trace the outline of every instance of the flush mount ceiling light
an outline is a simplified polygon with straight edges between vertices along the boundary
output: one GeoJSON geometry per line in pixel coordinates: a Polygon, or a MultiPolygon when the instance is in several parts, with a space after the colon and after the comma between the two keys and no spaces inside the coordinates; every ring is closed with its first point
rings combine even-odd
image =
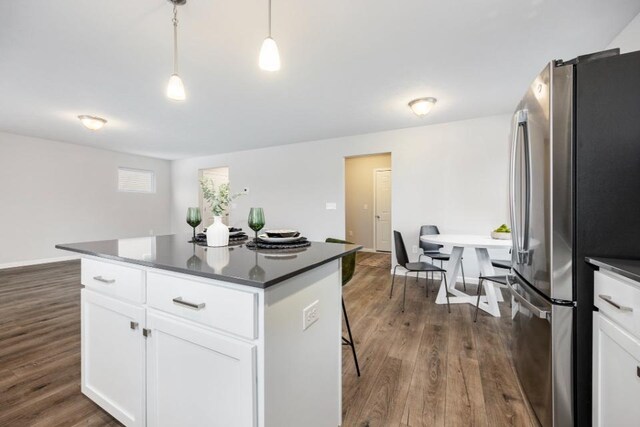
{"type": "Polygon", "coordinates": [[[79,115],[78,118],[85,127],[90,130],[95,131],[101,129],[107,123],[106,119],[100,117],[88,115],[79,115]]]}
{"type": "Polygon", "coordinates": [[[428,114],[436,103],[438,99],[431,97],[427,97],[425,98],[421,98],[415,99],[408,103],[408,105],[417,116],[424,116],[428,114]]]}
{"type": "Polygon", "coordinates": [[[279,53],[277,45],[275,41],[271,36],[271,0],[268,0],[268,37],[263,42],[259,56],[259,66],[262,70],[271,72],[279,70],[281,66],[279,53]]]}
{"type": "Polygon", "coordinates": [[[173,36],[174,56],[173,73],[170,77],[166,90],[166,94],[169,99],[177,101],[184,101],[186,98],[184,85],[178,73],[178,36],[177,29],[178,25],[177,12],[177,6],[186,4],[186,0],[169,0],[173,5],[173,17],[172,21],[173,25],[173,36]]]}

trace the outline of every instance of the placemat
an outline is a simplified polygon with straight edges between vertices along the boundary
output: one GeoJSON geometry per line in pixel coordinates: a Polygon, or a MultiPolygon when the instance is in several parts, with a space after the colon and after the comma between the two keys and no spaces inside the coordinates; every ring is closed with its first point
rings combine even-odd
{"type": "Polygon", "coordinates": [[[270,243],[262,241],[259,238],[258,241],[253,240],[246,243],[246,247],[250,249],[285,249],[302,248],[306,247],[311,246],[311,242],[305,238],[301,238],[303,239],[294,242],[288,243],[270,243]]]}

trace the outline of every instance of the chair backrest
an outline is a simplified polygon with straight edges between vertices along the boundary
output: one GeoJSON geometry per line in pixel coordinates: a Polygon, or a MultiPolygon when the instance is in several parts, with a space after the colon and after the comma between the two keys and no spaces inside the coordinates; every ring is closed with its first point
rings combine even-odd
{"type": "MultiPolygon", "coordinates": [[[[424,242],[420,239],[419,246],[423,251],[428,252],[435,252],[439,251],[439,249],[443,247],[443,245],[435,244],[424,242]]],[[[425,235],[436,235],[440,234],[437,226],[433,225],[422,225],[420,229],[420,236],[425,235]]]]}
{"type": "Polygon", "coordinates": [[[404,242],[401,233],[395,230],[393,231],[394,235],[395,251],[397,263],[401,266],[405,266],[409,261],[408,256],[404,242]]]}
{"type": "MultiPolygon", "coordinates": [[[[356,252],[349,254],[342,257],[342,286],[346,285],[352,278],[354,274],[356,266],[356,252]]],[[[351,242],[339,239],[331,238],[326,238],[325,242],[329,243],[350,244],[354,244],[351,242]]]]}

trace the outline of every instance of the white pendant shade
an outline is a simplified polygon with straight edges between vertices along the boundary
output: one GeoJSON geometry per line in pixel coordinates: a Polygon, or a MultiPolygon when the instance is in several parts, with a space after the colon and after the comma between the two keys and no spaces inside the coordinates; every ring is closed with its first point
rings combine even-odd
{"type": "Polygon", "coordinates": [[[101,129],[108,121],[100,117],[93,116],[87,115],[79,115],[78,118],[85,127],[90,130],[95,131],[101,129]]]}
{"type": "Polygon", "coordinates": [[[278,71],[281,66],[279,53],[277,45],[274,39],[267,37],[264,41],[261,48],[259,56],[259,66],[262,70],[269,71],[278,71]]]}
{"type": "Polygon", "coordinates": [[[435,98],[430,97],[424,98],[416,99],[410,102],[409,106],[412,110],[417,116],[424,116],[428,114],[436,103],[437,101],[435,98]]]}
{"type": "Polygon", "coordinates": [[[184,86],[181,78],[176,74],[172,74],[168,82],[166,94],[168,98],[177,101],[183,101],[186,99],[184,86]]]}

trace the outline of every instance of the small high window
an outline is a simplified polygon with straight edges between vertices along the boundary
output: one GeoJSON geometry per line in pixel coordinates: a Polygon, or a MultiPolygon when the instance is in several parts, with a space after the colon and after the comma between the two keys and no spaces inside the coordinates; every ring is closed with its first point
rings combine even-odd
{"type": "Polygon", "coordinates": [[[120,167],[118,170],[118,191],[125,192],[152,193],[156,192],[155,174],[153,171],[124,168],[120,167]]]}

